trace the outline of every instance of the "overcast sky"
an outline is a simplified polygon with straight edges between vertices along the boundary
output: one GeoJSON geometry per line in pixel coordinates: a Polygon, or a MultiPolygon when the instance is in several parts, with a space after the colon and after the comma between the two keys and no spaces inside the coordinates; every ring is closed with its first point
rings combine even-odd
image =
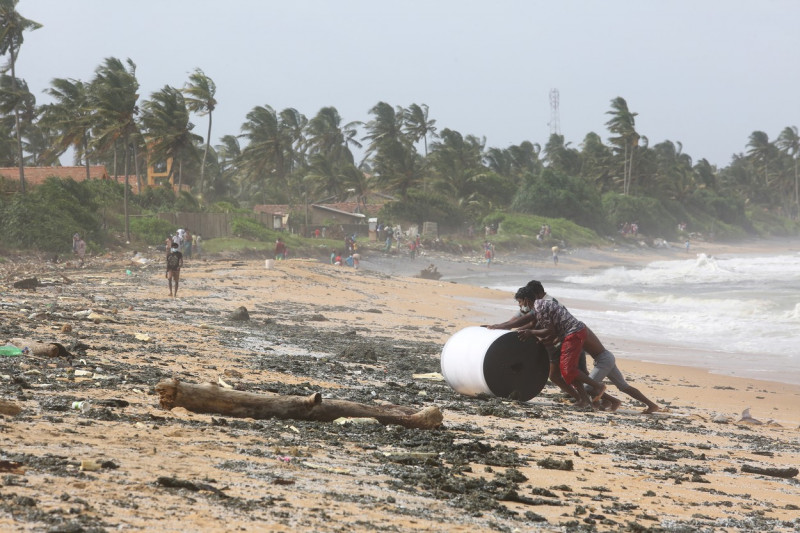
{"type": "MultiPolygon", "coordinates": [[[[311,119],[324,106],[336,106],[345,122],[370,120],[369,110],[381,100],[395,106],[426,103],[437,126],[487,138],[487,147],[503,148],[527,140],[545,145],[550,133],[550,90],[560,91],[560,132],[576,147],[591,130],[607,141],[606,123],[611,100],[620,95],[637,114],[637,131],[649,138],[651,146],[664,140],[679,141],[695,161],[704,157],[714,164],[726,167],[733,154],[744,152],[750,133],[761,129],[773,141],[785,126],[800,126],[800,0],[606,0],[279,0],[20,0],[17,10],[44,27],[26,35],[16,71],[42,104],[48,100],[42,92],[56,76],[90,81],[95,69],[108,56],[135,61],[143,100],[165,85],[182,87],[197,66],[216,82],[218,106],[214,114],[213,145],[225,134],[238,134],[248,112],[257,105],[270,105],[278,111],[292,106],[311,119]]],[[[205,137],[206,118],[197,118],[195,132],[205,137]]]]}

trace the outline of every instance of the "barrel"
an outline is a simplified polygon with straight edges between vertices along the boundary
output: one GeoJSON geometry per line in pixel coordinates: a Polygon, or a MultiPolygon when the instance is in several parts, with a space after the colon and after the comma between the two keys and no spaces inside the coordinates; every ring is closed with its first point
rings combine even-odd
{"type": "Polygon", "coordinates": [[[441,355],[441,372],[446,382],[457,392],[471,396],[485,394],[523,401],[527,401],[539,394],[546,384],[549,373],[549,361],[546,349],[537,340],[520,341],[516,332],[475,327],[467,327],[457,332],[446,342],[441,355]]]}
{"type": "Polygon", "coordinates": [[[268,269],[273,269],[274,267],[274,262],[276,262],[272,259],[266,259],[265,262],[265,268],[268,269]]]}

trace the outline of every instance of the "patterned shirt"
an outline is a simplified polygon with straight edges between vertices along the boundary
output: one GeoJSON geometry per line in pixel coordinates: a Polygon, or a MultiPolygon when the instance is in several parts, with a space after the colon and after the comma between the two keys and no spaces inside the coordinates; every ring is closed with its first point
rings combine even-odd
{"type": "Polygon", "coordinates": [[[538,328],[551,330],[559,337],[563,338],[584,328],[585,324],[578,320],[564,307],[554,300],[539,299],[535,301],[532,312],[535,314],[538,328]]]}

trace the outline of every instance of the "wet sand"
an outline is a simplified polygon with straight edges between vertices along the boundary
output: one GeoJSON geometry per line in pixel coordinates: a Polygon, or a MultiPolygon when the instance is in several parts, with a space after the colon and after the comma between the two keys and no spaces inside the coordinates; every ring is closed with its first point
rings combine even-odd
{"type": "MultiPolygon", "coordinates": [[[[263,260],[227,258],[186,261],[179,298],[170,300],[158,252],[146,266],[115,256],[92,258],[84,270],[70,264],[3,263],[0,314],[2,340],[19,337],[64,344],[74,358],[9,357],[0,359],[3,441],[0,530],[26,531],[294,531],[423,531],[634,530],[798,530],[798,477],[775,477],[800,465],[800,387],[713,375],[702,370],[625,361],[620,365],[627,378],[668,411],[653,415],[638,414],[642,407],[625,396],[619,412],[576,411],[552,385],[530,402],[460,396],[443,382],[417,379],[412,375],[438,372],[441,347],[454,332],[479,322],[481,310],[470,306],[469,301],[505,301],[509,295],[474,286],[406,277],[434,258],[449,275],[481,266],[479,259],[423,257],[414,264],[366,256],[359,271],[296,258],[266,269],[263,260]],[[243,391],[301,396],[320,391],[324,397],[374,404],[385,402],[419,408],[437,405],[445,416],[441,429],[417,430],[394,426],[322,423],[297,420],[256,420],[160,409],[154,387],[161,379],[174,378],[193,383],[222,381],[243,391]],[[36,275],[43,284],[34,291],[12,288],[15,281],[36,275]],[[249,321],[231,321],[231,314],[242,305],[249,311],[249,321]],[[93,401],[85,410],[72,409],[73,401],[93,401]],[[739,420],[748,406],[753,419],[739,420]]],[[[601,268],[610,262],[646,261],[655,251],[599,249],[563,253],[559,268],[601,268]]],[[[514,260],[498,258],[497,268],[514,268],[514,260]]]]}

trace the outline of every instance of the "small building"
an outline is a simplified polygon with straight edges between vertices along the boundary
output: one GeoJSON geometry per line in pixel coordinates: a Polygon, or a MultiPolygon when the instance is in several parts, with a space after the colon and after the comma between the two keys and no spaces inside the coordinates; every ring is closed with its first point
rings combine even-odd
{"type": "Polygon", "coordinates": [[[278,230],[282,230],[288,225],[289,211],[289,205],[274,204],[269,205],[257,205],[253,207],[253,211],[259,215],[259,222],[271,229],[278,230]]]}

